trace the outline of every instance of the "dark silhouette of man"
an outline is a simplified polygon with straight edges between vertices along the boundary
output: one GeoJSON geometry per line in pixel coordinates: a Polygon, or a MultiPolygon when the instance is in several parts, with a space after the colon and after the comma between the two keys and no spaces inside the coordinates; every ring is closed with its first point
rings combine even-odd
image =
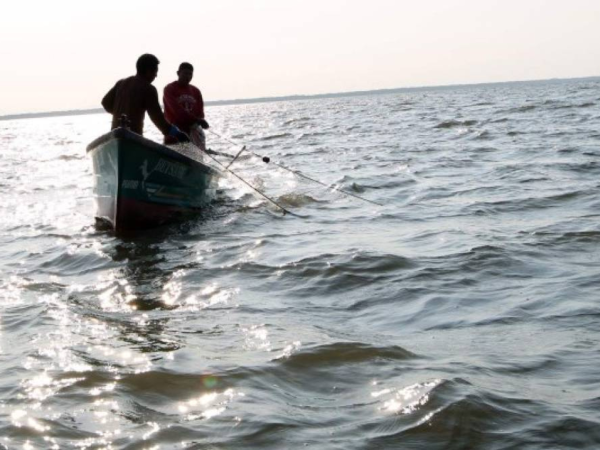
{"type": "Polygon", "coordinates": [[[130,121],[130,129],[137,134],[143,135],[144,119],[146,112],[159,130],[166,136],[172,136],[176,142],[186,142],[190,139],[175,126],[169,123],[163,114],[159,103],[157,89],[151,84],[157,77],[159,61],[153,54],[144,54],[136,61],[136,75],[119,80],[111,90],[102,98],[102,105],[106,111],[112,115],[112,129],[119,127],[119,119],[124,113],[130,121]]]}

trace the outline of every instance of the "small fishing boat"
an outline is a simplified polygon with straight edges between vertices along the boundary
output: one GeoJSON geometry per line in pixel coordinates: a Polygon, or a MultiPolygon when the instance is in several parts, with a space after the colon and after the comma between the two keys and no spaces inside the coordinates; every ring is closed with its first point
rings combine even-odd
{"type": "Polygon", "coordinates": [[[193,212],[201,210],[214,198],[219,171],[201,162],[200,158],[193,158],[168,147],[149,140],[129,130],[125,125],[98,138],[88,145],[87,150],[93,160],[94,182],[94,193],[97,204],[97,219],[106,223],[118,233],[150,228],[162,225],[193,212]]]}

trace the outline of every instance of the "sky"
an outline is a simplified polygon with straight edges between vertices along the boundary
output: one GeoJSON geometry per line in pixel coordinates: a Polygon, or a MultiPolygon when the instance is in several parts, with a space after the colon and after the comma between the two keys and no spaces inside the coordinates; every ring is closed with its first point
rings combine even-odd
{"type": "Polygon", "coordinates": [[[167,82],[175,80],[178,63],[189,60],[196,68],[193,83],[201,89],[206,101],[436,85],[593,76],[600,76],[600,0],[183,0],[94,0],[23,0],[3,4],[0,19],[0,115],[34,112],[98,108],[102,97],[118,79],[135,74],[135,60],[143,53],[154,53],[161,61],[158,78],[154,82],[160,93],[167,82]]]}

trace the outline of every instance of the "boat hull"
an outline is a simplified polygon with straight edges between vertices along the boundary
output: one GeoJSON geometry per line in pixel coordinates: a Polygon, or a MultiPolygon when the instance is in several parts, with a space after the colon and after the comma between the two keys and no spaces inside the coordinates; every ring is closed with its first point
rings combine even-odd
{"type": "Polygon", "coordinates": [[[94,193],[97,205],[97,216],[101,221],[106,222],[117,232],[123,232],[151,228],[165,224],[190,213],[202,210],[214,197],[219,172],[199,161],[190,158],[167,147],[146,139],[124,128],[118,128],[92,142],[87,149],[92,158],[94,175],[94,193]]]}

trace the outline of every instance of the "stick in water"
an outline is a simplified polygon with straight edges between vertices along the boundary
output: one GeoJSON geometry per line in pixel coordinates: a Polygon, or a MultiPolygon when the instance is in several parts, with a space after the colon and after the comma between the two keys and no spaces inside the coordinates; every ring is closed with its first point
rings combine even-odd
{"type": "MultiPolygon", "coordinates": [[[[302,217],[285,208],[272,199],[238,175],[226,166],[213,157],[212,158],[211,153],[217,153],[212,151],[208,152],[207,150],[206,154],[214,161],[218,164],[225,170],[241,181],[260,195],[266,199],[282,211],[284,215],[287,214],[297,217],[302,217]]],[[[201,149],[197,134],[192,131],[190,134],[190,142],[195,146],[200,149],[201,149]]]]}
{"type": "MultiPolygon", "coordinates": [[[[384,206],[383,204],[373,201],[349,192],[343,189],[329,185],[318,180],[312,178],[298,171],[289,168],[279,163],[273,162],[274,165],[297,175],[303,178],[347,195],[361,200],[378,206],[384,206]]],[[[260,158],[263,162],[268,163],[270,162],[270,158],[267,156],[263,156],[251,151],[246,149],[246,146],[243,146],[242,150],[240,150],[234,159],[245,150],[256,157],[260,158]]],[[[220,138],[233,145],[237,146],[239,145],[225,137],[209,129],[208,131],[220,138]]],[[[226,167],[229,167],[233,162],[232,162],[226,167]]]]}

